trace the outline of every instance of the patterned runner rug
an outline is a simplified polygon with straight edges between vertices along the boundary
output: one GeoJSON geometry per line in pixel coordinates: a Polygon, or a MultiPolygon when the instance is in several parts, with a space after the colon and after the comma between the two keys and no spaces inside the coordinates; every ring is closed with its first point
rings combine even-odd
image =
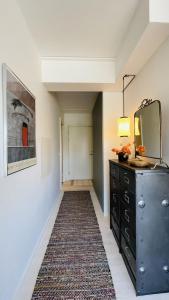
{"type": "Polygon", "coordinates": [[[59,211],[46,252],[44,259],[39,272],[32,298],[32,300],[54,300],[75,299],[79,300],[88,299],[102,299],[106,300],[111,299],[116,299],[109,268],[98,224],[89,192],[87,191],[76,191],[74,192],[65,192],[62,201],[59,211]]]}

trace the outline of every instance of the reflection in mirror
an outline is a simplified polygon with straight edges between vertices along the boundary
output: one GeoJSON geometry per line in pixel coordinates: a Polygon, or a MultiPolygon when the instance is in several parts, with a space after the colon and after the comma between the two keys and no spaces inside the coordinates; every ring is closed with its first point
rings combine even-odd
{"type": "Polygon", "coordinates": [[[148,157],[161,159],[161,108],[160,101],[156,100],[137,111],[134,116],[134,133],[135,137],[136,155],[139,155],[148,157]]]}

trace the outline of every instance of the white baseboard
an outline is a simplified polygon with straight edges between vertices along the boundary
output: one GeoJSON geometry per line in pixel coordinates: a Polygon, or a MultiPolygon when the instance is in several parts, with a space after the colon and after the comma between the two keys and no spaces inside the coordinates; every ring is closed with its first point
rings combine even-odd
{"type": "Polygon", "coordinates": [[[56,202],[52,208],[51,212],[42,230],[39,238],[35,246],[26,268],[16,290],[15,294],[12,300],[30,300],[32,296],[32,292],[33,292],[36,281],[37,276],[44,257],[46,250],[51,234],[54,224],[60,205],[63,195],[63,191],[61,191],[58,198],[56,202]]]}

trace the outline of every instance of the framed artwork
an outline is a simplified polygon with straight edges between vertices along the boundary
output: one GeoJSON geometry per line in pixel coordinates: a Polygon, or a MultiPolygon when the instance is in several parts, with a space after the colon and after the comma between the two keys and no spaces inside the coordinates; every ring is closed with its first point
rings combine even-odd
{"type": "Polygon", "coordinates": [[[35,98],[32,94],[20,80],[9,68],[6,64],[3,64],[3,86],[4,108],[4,156],[6,175],[8,175],[26,168],[32,166],[36,164],[36,131],[35,124],[36,126],[35,117],[35,98]]]}

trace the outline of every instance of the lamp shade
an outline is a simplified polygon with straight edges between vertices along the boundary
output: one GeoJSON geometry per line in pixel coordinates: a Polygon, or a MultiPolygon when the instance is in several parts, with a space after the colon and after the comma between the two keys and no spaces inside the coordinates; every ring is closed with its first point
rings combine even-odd
{"type": "Polygon", "coordinates": [[[118,120],[118,136],[122,137],[126,137],[130,136],[130,118],[128,117],[120,117],[118,120]]]}

